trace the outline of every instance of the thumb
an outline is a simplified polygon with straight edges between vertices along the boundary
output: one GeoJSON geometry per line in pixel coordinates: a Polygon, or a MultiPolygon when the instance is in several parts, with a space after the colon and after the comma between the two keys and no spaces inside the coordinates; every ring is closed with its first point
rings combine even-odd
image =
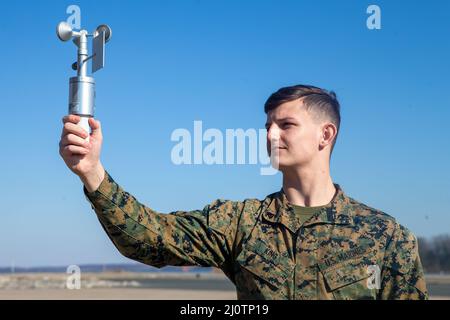
{"type": "Polygon", "coordinates": [[[96,120],[93,118],[89,118],[88,123],[89,121],[89,125],[91,128],[91,136],[98,138],[102,138],[101,125],[100,121],[96,120]]]}

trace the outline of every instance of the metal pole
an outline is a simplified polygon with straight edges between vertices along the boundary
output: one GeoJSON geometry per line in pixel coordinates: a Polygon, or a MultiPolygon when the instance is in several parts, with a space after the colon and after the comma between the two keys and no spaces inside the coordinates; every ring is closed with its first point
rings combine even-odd
{"type": "Polygon", "coordinates": [[[78,39],[77,38],[78,44],[77,42],[78,48],[77,73],[78,77],[85,77],[87,74],[87,61],[85,61],[88,57],[87,31],[86,30],[82,30],[78,39]]]}

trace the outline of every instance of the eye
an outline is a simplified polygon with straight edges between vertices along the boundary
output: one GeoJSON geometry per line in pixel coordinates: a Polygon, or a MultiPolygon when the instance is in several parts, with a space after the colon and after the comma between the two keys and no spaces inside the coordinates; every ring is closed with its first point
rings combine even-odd
{"type": "Polygon", "coordinates": [[[295,125],[294,123],[286,122],[288,123],[283,123],[283,128],[287,128],[286,129],[291,127],[295,125]]]}

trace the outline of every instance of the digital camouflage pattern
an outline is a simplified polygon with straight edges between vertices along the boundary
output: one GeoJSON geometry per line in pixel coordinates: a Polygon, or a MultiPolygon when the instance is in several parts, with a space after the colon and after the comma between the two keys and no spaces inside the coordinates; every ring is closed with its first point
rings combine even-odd
{"type": "Polygon", "coordinates": [[[169,265],[180,266],[194,265],[219,267],[235,285],[239,299],[427,299],[428,295],[418,251],[417,240],[411,232],[396,222],[391,216],[360,203],[346,196],[340,187],[336,184],[337,191],[332,201],[320,211],[302,224],[294,212],[282,190],[267,196],[264,200],[248,199],[242,202],[216,200],[201,210],[172,212],[168,214],[161,214],[145,206],[124,190],[105,171],[105,178],[95,192],[89,193],[84,187],[84,192],[96,213],[101,224],[116,247],[126,257],[156,267],[169,265]],[[379,267],[379,278],[370,268],[379,267]]]}

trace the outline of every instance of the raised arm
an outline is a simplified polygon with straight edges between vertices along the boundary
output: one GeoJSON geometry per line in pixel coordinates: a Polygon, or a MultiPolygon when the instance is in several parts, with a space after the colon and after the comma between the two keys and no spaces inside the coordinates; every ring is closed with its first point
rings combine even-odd
{"type": "Polygon", "coordinates": [[[237,222],[241,213],[243,204],[239,202],[217,200],[200,210],[188,211],[178,211],[167,214],[158,213],[142,204],[133,196],[121,188],[106,171],[105,176],[98,189],[93,192],[89,192],[84,188],[85,195],[92,205],[103,227],[118,250],[126,257],[157,267],[168,265],[179,266],[185,265],[212,266],[220,268],[228,275],[231,271],[232,265],[233,247],[237,222]]]}

